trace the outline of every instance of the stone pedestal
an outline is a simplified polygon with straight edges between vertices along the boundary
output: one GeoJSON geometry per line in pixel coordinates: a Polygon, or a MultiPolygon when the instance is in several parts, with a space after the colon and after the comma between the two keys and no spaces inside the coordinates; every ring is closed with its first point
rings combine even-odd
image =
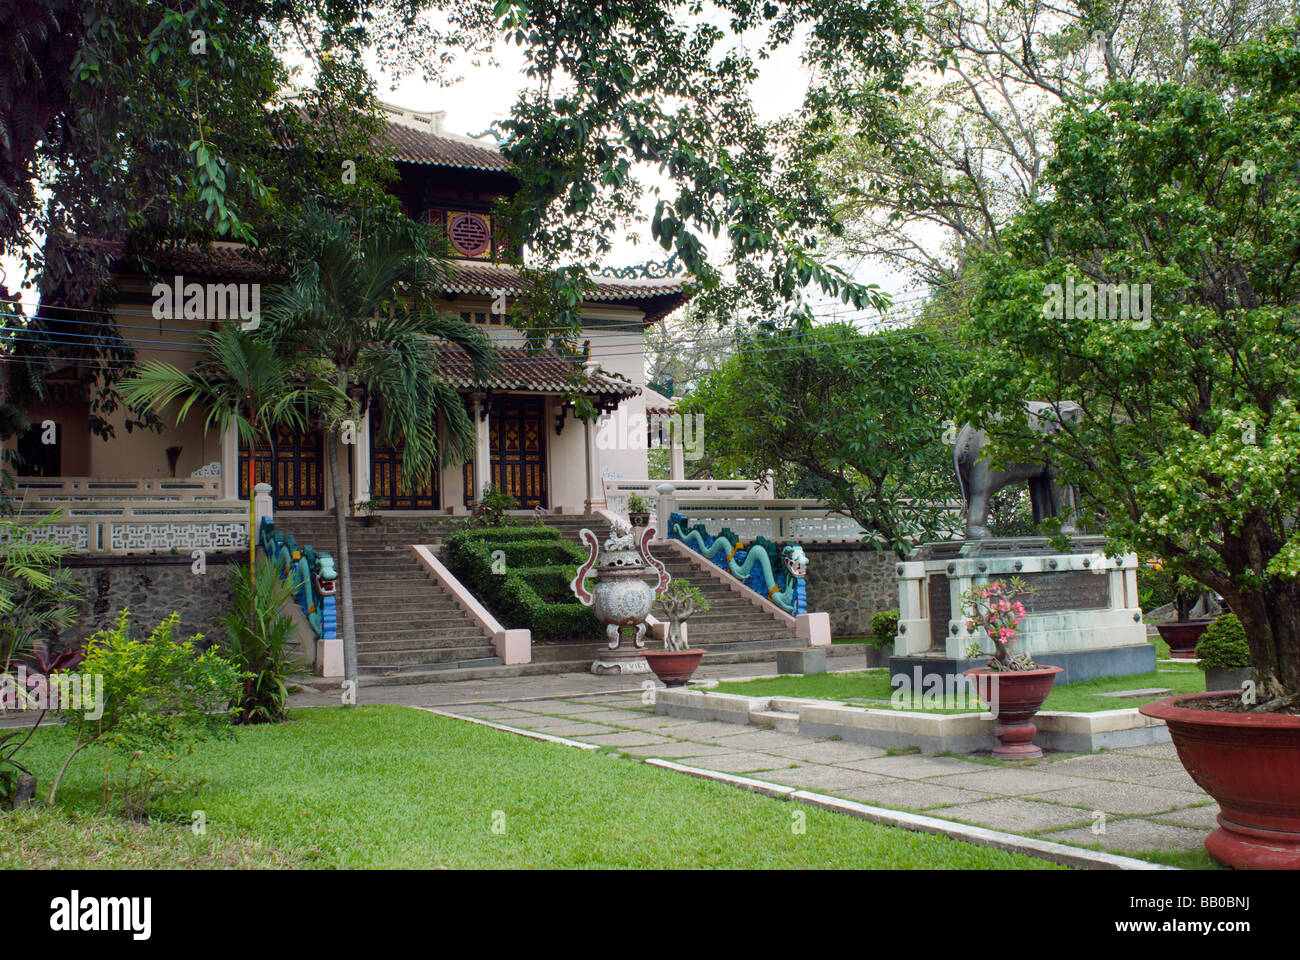
{"type": "Polygon", "coordinates": [[[591,667],[591,673],[598,675],[618,675],[644,673],[650,673],[651,669],[642,652],[634,648],[619,648],[615,649],[601,649],[591,667]]]}
{"type": "Polygon", "coordinates": [[[966,627],[960,597],[974,585],[992,580],[1019,577],[1037,592],[1023,600],[1029,613],[1019,627],[1020,639],[1011,647],[1014,654],[1029,654],[1038,664],[1063,666],[1057,682],[1064,683],[1097,677],[1126,675],[1154,670],[1154,648],[1147,640],[1137,594],[1135,553],[1112,559],[1104,554],[1104,538],[1074,537],[1067,553],[1053,549],[1045,538],[1004,538],[924,544],[895,568],[899,579],[900,620],[890,671],[911,673],[914,667],[946,675],[985,664],[993,645],[984,637],[979,658],[967,659],[967,649],[975,637],[966,627]]]}

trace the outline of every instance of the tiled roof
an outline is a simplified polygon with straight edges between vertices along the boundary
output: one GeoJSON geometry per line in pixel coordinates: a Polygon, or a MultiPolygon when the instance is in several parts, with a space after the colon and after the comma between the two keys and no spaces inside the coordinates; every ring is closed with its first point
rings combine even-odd
{"type": "Polygon", "coordinates": [[[470,144],[461,139],[444,136],[414,128],[405,124],[389,121],[385,132],[379,135],[375,143],[382,155],[390,159],[411,163],[505,172],[509,170],[509,164],[495,147],[485,144],[470,144]]]}
{"type": "MultiPolygon", "coordinates": [[[[161,274],[176,273],[215,277],[230,280],[269,281],[274,277],[271,270],[248,255],[246,250],[223,246],[212,246],[206,251],[191,247],[181,248],[175,247],[140,255],[161,274]]],[[[114,262],[122,262],[125,256],[125,246],[122,242],[83,238],[73,238],[74,243],[87,249],[102,251],[114,262]]]]}
{"type": "MultiPolygon", "coordinates": [[[[161,276],[176,273],[215,277],[228,280],[269,281],[273,279],[273,272],[240,249],[214,245],[207,251],[190,248],[168,248],[145,257],[161,276]]],[[[689,299],[683,291],[684,278],[650,279],[626,279],[595,276],[596,288],[586,294],[585,302],[602,302],[626,304],[645,311],[645,323],[656,322],[689,299]]],[[[526,293],[528,281],[510,266],[476,261],[454,260],[451,267],[451,276],[441,285],[447,293],[492,297],[502,290],[510,297],[526,293]]],[[[121,261],[125,246],[120,242],[77,238],[75,242],[88,248],[104,250],[114,261],[121,261]]]]}
{"type": "MultiPolygon", "coordinates": [[[[501,390],[522,390],[561,393],[574,389],[569,374],[582,366],[581,362],[566,358],[554,351],[531,354],[519,348],[500,348],[498,361],[483,383],[475,384],[473,366],[468,354],[458,348],[443,346],[437,350],[437,359],[444,378],[453,386],[466,389],[477,386],[501,390]]],[[[583,374],[583,383],[577,391],[588,395],[626,397],[638,394],[641,388],[623,378],[593,367],[583,374]]]]}
{"type": "MultiPolygon", "coordinates": [[[[646,311],[646,323],[656,321],[685,302],[689,297],[683,292],[684,278],[648,279],[626,279],[595,276],[595,289],[584,294],[586,302],[609,302],[628,303],[646,311]]],[[[494,296],[500,291],[508,295],[520,295],[527,291],[527,281],[514,268],[499,264],[459,260],[453,262],[452,273],[443,286],[448,293],[494,296]]]]}

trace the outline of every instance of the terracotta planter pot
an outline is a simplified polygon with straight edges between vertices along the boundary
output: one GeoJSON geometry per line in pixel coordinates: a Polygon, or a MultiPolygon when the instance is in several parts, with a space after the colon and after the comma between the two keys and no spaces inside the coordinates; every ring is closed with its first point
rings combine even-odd
{"type": "Polygon", "coordinates": [[[1139,706],[1140,713],[1166,722],[1183,766],[1194,781],[1220,804],[1219,826],[1206,840],[1206,850],[1222,864],[1241,869],[1300,869],[1300,717],[1265,714],[1229,713],[1188,708],[1180,705],[1224,696],[1220,693],[1203,693],[1165,698],[1139,706]]]}
{"type": "Polygon", "coordinates": [[[1156,625],[1160,635],[1171,648],[1171,658],[1194,658],[1196,643],[1212,621],[1208,619],[1163,622],[1156,625]]]}
{"type": "Polygon", "coordinates": [[[684,686],[698,667],[705,651],[701,649],[680,651],[646,651],[644,655],[654,673],[669,687],[684,686]]]}
{"type": "Polygon", "coordinates": [[[986,667],[967,670],[964,675],[972,677],[979,697],[995,714],[997,721],[994,731],[999,743],[992,755],[1005,760],[1041,759],[1044,751],[1032,742],[1037,730],[1030,718],[1036,714],[1051,691],[1055,678],[1064,669],[1058,666],[1050,666],[1024,671],[994,671],[986,667]]]}
{"type": "Polygon", "coordinates": [[[634,513],[629,515],[629,522],[635,528],[642,529],[648,526],[650,517],[649,513],[634,513]]]}

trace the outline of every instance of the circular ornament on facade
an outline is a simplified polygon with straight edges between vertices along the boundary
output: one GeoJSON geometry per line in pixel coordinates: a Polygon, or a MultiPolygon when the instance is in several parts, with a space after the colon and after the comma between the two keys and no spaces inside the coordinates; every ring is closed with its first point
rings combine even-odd
{"type": "Polygon", "coordinates": [[[487,221],[481,214],[465,213],[453,217],[448,225],[448,237],[457,251],[466,256],[479,256],[488,250],[491,240],[491,232],[487,221]]]}

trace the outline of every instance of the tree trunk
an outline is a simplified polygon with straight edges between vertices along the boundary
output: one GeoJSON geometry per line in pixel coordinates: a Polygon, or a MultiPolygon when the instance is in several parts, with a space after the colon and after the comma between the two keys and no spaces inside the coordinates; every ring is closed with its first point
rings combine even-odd
{"type": "MultiPolygon", "coordinates": [[[[344,659],[344,679],[351,684],[350,689],[355,697],[357,690],[357,656],[348,537],[346,521],[349,497],[345,493],[342,479],[346,472],[347,446],[341,442],[340,437],[330,433],[329,442],[333,454],[330,458],[331,486],[334,504],[338,553],[340,594],[340,615],[338,619],[341,628],[344,659]]],[[[344,705],[351,705],[349,698],[345,698],[344,705]]]]}
{"type": "Polygon", "coordinates": [[[1300,593],[1294,580],[1268,578],[1261,587],[1251,587],[1225,597],[1244,628],[1253,666],[1260,671],[1263,687],[1259,692],[1259,701],[1263,704],[1300,693],[1300,593]]]}

